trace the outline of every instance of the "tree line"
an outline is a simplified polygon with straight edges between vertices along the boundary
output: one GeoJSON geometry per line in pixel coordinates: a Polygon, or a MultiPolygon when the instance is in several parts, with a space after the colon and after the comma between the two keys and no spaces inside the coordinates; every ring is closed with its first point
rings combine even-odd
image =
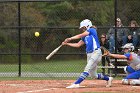
{"type": "MultiPolygon", "coordinates": [[[[22,52],[25,53],[34,53],[38,52],[45,53],[43,52],[48,53],[54,48],[62,41],[67,37],[71,36],[78,33],[79,22],[84,19],[88,18],[89,19],[93,22],[93,25],[100,26],[113,26],[114,24],[114,0],[66,0],[62,2],[22,2],[21,5],[21,26],[38,26],[49,27],[47,28],[35,28],[29,29],[27,28],[21,29],[21,36],[22,52]],[[41,35],[37,39],[34,35],[34,31],[39,31],[41,35]],[[53,28],[53,27],[57,28],[58,26],[58,29],[47,29],[49,28],[53,28]],[[69,27],[70,28],[65,28],[65,27],[69,27]]],[[[123,23],[127,26],[130,20],[135,19],[139,24],[140,20],[139,18],[140,14],[140,11],[139,0],[118,0],[117,12],[117,16],[121,18],[123,23]]],[[[0,49],[1,53],[18,53],[18,29],[2,29],[1,27],[0,32],[0,49]]],[[[17,26],[18,24],[18,5],[15,1],[15,3],[9,3],[11,2],[7,3],[0,3],[0,26],[17,26]]],[[[74,49],[64,49],[66,54],[66,52],[68,53],[72,51],[78,51],[74,49]]],[[[103,29],[102,32],[107,32],[108,29],[103,29]]],[[[100,29],[97,30],[100,31],[100,29]]]]}

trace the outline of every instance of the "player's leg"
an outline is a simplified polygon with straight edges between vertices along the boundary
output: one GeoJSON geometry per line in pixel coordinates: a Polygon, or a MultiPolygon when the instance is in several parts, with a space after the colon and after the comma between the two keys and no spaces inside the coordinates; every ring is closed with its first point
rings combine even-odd
{"type": "Polygon", "coordinates": [[[130,81],[130,85],[140,85],[140,79],[133,79],[130,81]]]}
{"type": "Polygon", "coordinates": [[[90,54],[87,54],[87,64],[83,73],[81,73],[81,74],[75,82],[71,85],[65,88],[76,88],[81,87],[79,85],[87,76],[88,78],[90,67],[91,69],[91,65],[95,62],[94,61],[90,61],[91,59],[92,53],[88,53],[90,54]]]}
{"type": "Polygon", "coordinates": [[[88,62],[87,66],[86,66],[84,71],[87,72],[89,72],[89,75],[94,78],[96,78],[97,74],[97,66],[98,64],[101,60],[102,56],[100,51],[101,50],[97,51],[96,52],[92,54],[92,53],[87,55],[87,62],[88,62]]]}
{"type": "Polygon", "coordinates": [[[112,77],[108,77],[108,76],[101,74],[103,73],[98,73],[97,75],[97,66],[100,61],[101,61],[101,57],[103,56],[98,56],[98,57],[95,61],[95,56],[93,55],[90,61],[95,63],[91,64],[89,71],[90,76],[94,78],[99,79],[106,80],[107,82],[107,86],[105,87],[111,87],[113,78],[112,77]]]}
{"type": "MultiPolygon", "coordinates": [[[[87,68],[89,71],[89,75],[93,78],[107,80],[109,80],[108,76],[104,75],[101,73],[97,73],[97,64],[99,63],[100,59],[98,56],[98,60],[97,58],[96,60],[92,59],[90,61],[95,63],[91,64],[90,69],[88,69],[90,67],[87,68]]],[[[85,68],[85,70],[86,70],[86,69],[85,68]]]]}
{"type": "Polygon", "coordinates": [[[122,79],[122,84],[130,84],[130,79],[132,79],[133,74],[130,73],[134,73],[135,71],[132,67],[129,66],[126,66],[124,67],[124,70],[127,75],[127,77],[124,78],[124,79],[122,79]],[[130,75],[129,74],[130,74],[130,75]]]}
{"type": "Polygon", "coordinates": [[[135,72],[135,71],[132,67],[128,66],[126,66],[125,65],[124,70],[127,75],[131,73],[135,72]]]}
{"type": "Polygon", "coordinates": [[[90,71],[89,73],[92,78],[101,79],[102,80],[106,80],[107,82],[106,88],[107,87],[111,87],[112,83],[113,77],[109,77],[105,75],[104,75],[101,73],[97,73],[97,66],[95,67],[91,70],[90,71]]]}
{"type": "Polygon", "coordinates": [[[87,56],[87,64],[85,68],[83,73],[81,73],[81,74],[77,80],[75,81],[77,82],[73,82],[75,83],[65,88],[76,88],[81,87],[79,85],[85,78],[89,76],[90,71],[92,68],[96,68],[97,65],[99,61],[98,60],[102,61],[101,60],[101,56],[102,56],[101,50],[97,50],[92,53],[88,53],[87,56]]]}
{"type": "Polygon", "coordinates": [[[88,54],[87,55],[87,64],[83,73],[81,73],[81,74],[74,84],[80,84],[85,78],[89,76],[89,73],[92,66],[93,66],[94,69],[95,65],[92,64],[95,64],[95,61],[91,58],[93,54],[94,56],[95,54],[95,60],[99,58],[97,57],[96,56],[98,56],[94,53],[90,53],[88,54]]]}
{"type": "Polygon", "coordinates": [[[77,82],[75,82],[71,85],[65,88],[79,88],[80,87],[80,83],[89,75],[87,72],[84,72],[82,73],[81,74],[77,80],[75,81],[77,82]]]}
{"type": "Polygon", "coordinates": [[[87,54],[87,64],[85,68],[83,74],[82,72],[80,76],[74,84],[80,84],[85,78],[89,76],[90,69],[93,67],[94,69],[95,65],[92,65],[96,63],[95,62],[92,58],[92,55],[96,55],[95,56],[95,60],[99,58],[97,57],[96,56],[99,56],[94,53],[96,52],[87,54]]]}
{"type": "MultiPolygon", "coordinates": [[[[97,80],[98,79],[106,80],[107,82],[106,88],[107,87],[111,87],[112,83],[113,77],[109,77],[106,75],[101,74],[103,73],[98,73],[96,76],[97,80]]],[[[96,60],[99,62],[100,62],[100,59],[96,60]]],[[[102,56],[101,55],[101,57],[102,57],[102,56]]]]}
{"type": "Polygon", "coordinates": [[[138,70],[128,75],[122,80],[122,84],[129,84],[135,85],[136,84],[140,84],[139,82],[140,74],[140,70],[138,70]],[[132,83],[130,83],[130,82],[131,82],[132,83]]]}
{"type": "Polygon", "coordinates": [[[108,81],[109,79],[109,77],[101,73],[97,73],[97,66],[95,67],[92,69],[91,69],[89,73],[92,78],[94,78],[104,80],[108,81]]]}
{"type": "Polygon", "coordinates": [[[113,77],[110,77],[106,75],[101,74],[103,73],[98,73],[96,76],[97,80],[98,79],[106,80],[107,82],[106,88],[107,87],[111,87],[112,85],[113,77]]]}
{"type": "Polygon", "coordinates": [[[140,85],[140,79],[122,79],[122,84],[127,85],[140,85]]]}

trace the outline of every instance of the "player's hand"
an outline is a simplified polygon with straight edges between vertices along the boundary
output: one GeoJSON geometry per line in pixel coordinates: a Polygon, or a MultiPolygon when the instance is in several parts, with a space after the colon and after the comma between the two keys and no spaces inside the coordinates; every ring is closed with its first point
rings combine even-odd
{"type": "Polygon", "coordinates": [[[71,41],[73,39],[69,38],[66,38],[64,42],[66,43],[71,41]]]}
{"type": "Polygon", "coordinates": [[[62,42],[62,45],[67,45],[67,43],[66,42],[62,42]]]}

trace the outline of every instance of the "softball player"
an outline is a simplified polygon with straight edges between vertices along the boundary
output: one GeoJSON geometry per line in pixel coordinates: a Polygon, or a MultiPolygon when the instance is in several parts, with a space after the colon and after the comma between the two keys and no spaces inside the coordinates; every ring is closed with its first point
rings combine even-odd
{"type": "Polygon", "coordinates": [[[130,84],[135,85],[140,84],[140,56],[139,56],[135,53],[131,52],[134,50],[134,47],[132,43],[127,43],[129,44],[126,44],[122,47],[125,54],[124,55],[114,54],[109,53],[108,56],[115,57],[113,58],[118,58],[127,59],[128,66],[125,67],[124,70],[127,74],[127,76],[123,79],[122,80],[122,84],[130,84]]]}
{"type": "Polygon", "coordinates": [[[106,80],[107,82],[107,83],[106,87],[110,87],[111,85],[111,83],[113,79],[114,78],[106,76],[100,73],[97,74],[97,66],[100,61],[101,61],[102,55],[100,47],[100,45],[96,30],[96,29],[93,25],[92,27],[92,22],[90,20],[87,19],[83,20],[80,24],[80,29],[82,32],[82,33],[66,39],[64,40],[66,41],[62,42],[62,45],[67,45],[73,47],[79,47],[85,44],[86,44],[87,61],[87,64],[85,68],[83,73],[81,73],[81,74],[77,80],[71,85],[65,88],[78,88],[80,87],[80,83],[87,77],[90,75],[93,78],[106,80]],[[68,43],[72,40],[79,39],[81,38],[81,40],[77,43],[68,43]]]}

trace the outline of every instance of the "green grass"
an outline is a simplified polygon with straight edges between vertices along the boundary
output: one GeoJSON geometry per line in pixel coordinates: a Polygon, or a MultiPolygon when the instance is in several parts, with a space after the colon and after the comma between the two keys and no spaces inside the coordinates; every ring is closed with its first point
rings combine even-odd
{"type": "MultiPolygon", "coordinates": [[[[35,63],[37,62],[33,63],[33,62],[29,64],[29,63],[27,64],[23,64],[22,62],[21,71],[22,72],[31,72],[46,73],[79,73],[83,72],[84,69],[86,65],[86,60],[74,60],[58,61],[52,60],[50,61],[46,62],[48,61],[41,62],[35,63]]],[[[0,64],[0,73],[13,72],[19,73],[18,72],[18,64],[0,64]]],[[[2,79],[7,80],[5,79],[10,80],[8,79],[12,80],[14,79],[19,80],[23,80],[21,79],[26,80],[26,79],[29,80],[27,79],[32,80],[34,78],[35,80],[38,79],[47,79],[42,77],[35,78],[34,77],[32,78],[27,78],[29,77],[23,78],[25,77],[20,77],[16,76],[18,77],[0,77],[0,81],[2,79]]],[[[99,68],[97,72],[100,73],[103,71],[100,69],[99,68]]],[[[73,78],[62,78],[65,79],[75,79],[75,77],[73,78]]],[[[118,77],[115,79],[122,79],[122,77],[118,77]]],[[[61,77],[60,80],[62,79],[61,77]]]]}
{"type": "MultiPolygon", "coordinates": [[[[0,80],[57,80],[55,79],[60,80],[74,80],[78,78],[76,77],[56,77],[58,78],[54,77],[48,77],[50,78],[42,77],[20,77],[16,76],[18,77],[0,77],[0,80]]],[[[124,78],[121,76],[116,76],[118,77],[114,77],[114,80],[121,80],[124,78]]],[[[88,77],[87,80],[94,80],[92,78],[88,77]]]]}
{"type": "MultiPolygon", "coordinates": [[[[48,72],[52,73],[50,72],[56,72],[54,73],[59,72],[57,73],[66,72],[79,72],[83,71],[84,68],[86,64],[86,61],[82,60],[77,60],[75,61],[53,61],[43,62],[33,63],[33,62],[30,64],[22,64],[21,69],[22,72],[48,72]]],[[[18,64],[1,64],[0,67],[0,72],[18,72],[18,64]]]]}
{"type": "Polygon", "coordinates": [[[44,77],[40,78],[42,77],[36,78],[38,77],[0,77],[0,80],[46,80],[46,78],[44,77]]]}
{"type": "MultiPolygon", "coordinates": [[[[43,72],[48,73],[54,73],[52,72],[57,73],[63,73],[61,72],[66,73],[72,72],[77,73],[79,73],[83,71],[86,65],[86,60],[78,60],[62,61],[57,61],[51,60],[53,61],[43,62],[33,63],[33,62],[30,64],[22,64],[21,69],[22,72],[40,72],[45,73],[43,72]]],[[[0,72],[18,72],[19,67],[18,64],[1,64],[0,67],[0,72]]],[[[101,72],[101,69],[98,69],[98,72],[101,72]]]]}

